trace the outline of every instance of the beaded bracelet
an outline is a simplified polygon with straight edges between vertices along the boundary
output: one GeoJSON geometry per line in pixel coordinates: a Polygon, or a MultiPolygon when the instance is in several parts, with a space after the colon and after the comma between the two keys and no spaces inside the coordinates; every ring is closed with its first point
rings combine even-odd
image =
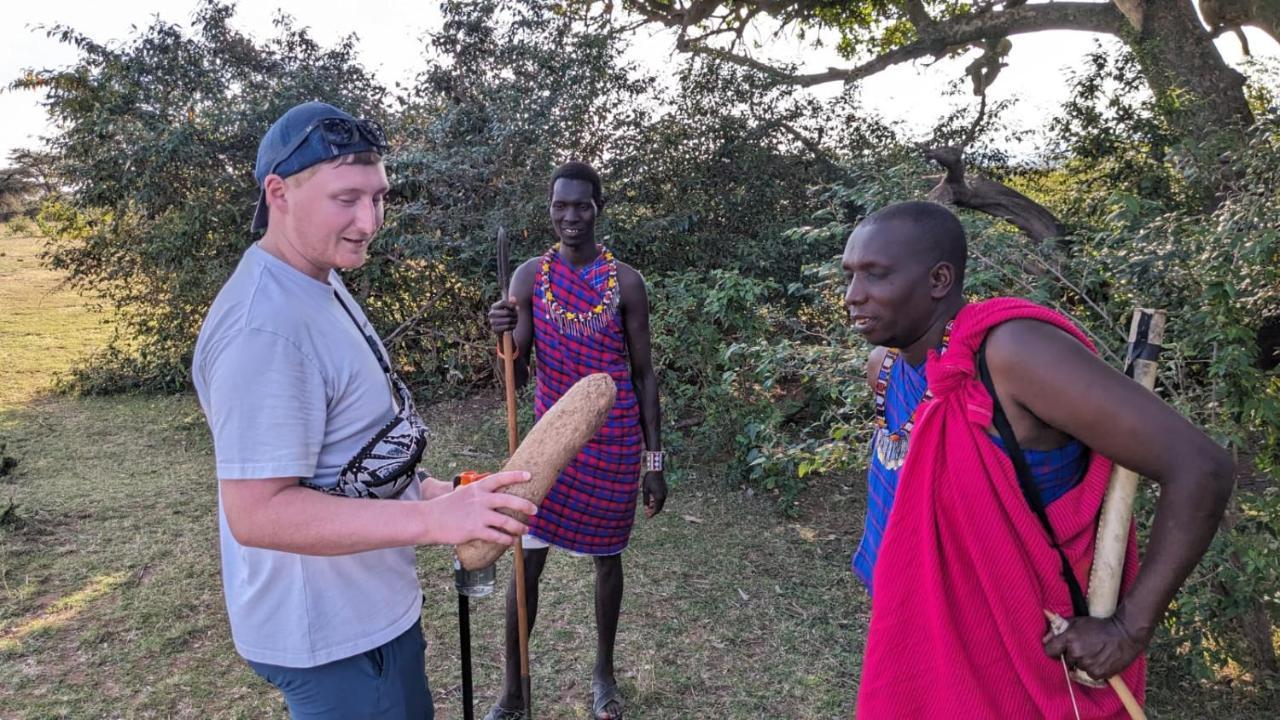
{"type": "Polygon", "coordinates": [[[642,454],[642,470],[645,472],[664,472],[664,463],[665,453],[661,451],[644,451],[642,454]]]}

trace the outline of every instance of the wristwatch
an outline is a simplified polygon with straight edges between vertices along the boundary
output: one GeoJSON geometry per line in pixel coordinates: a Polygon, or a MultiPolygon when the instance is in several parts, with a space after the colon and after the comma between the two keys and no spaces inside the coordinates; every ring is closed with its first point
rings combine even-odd
{"type": "Polygon", "coordinates": [[[649,451],[647,450],[642,453],[642,472],[664,472],[664,461],[665,453],[661,451],[649,451]]]}

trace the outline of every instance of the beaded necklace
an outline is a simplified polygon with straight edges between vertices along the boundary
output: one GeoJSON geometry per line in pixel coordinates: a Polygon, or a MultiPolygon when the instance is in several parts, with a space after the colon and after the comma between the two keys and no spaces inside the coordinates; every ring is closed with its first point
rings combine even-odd
{"type": "Polygon", "coordinates": [[[611,319],[616,315],[620,297],[616,260],[610,250],[601,245],[601,256],[607,264],[608,274],[604,296],[588,313],[568,311],[555,299],[551,277],[552,264],[560,245],[555,245],[542,258],[541,266],[542,286],[541,290],[548,319],[553,322],[563,334],[580,336],[597,333],[606,327],[611,319]]]}
{"type": "MultiPolygon", "coordinates": [[[[890,348],[886,354],[880,368],[875,387],[875,423],[877,428],[874,445],[877,457],[887,469],[896,470],[904,465],[909,446],[909,440],[920,408],[934,396],[927,388],[925,394],[908,419],[897,431],[888,430],[885,411],[887,386],[892,368],[900,356],[900,349],[890,348]]],[[[945,352],[949,343],[954,320],[945,325],[943,338],[938,350],[939,355],[945,352]]]]}

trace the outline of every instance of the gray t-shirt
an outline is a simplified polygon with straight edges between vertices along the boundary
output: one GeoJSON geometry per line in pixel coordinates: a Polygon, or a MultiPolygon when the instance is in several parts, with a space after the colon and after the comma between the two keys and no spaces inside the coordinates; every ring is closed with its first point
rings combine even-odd
{"type": "MultiPolygon", "coordinates": [[[[377,336],[335,272],[327,285],[302,273],[255,245],[250,247],[210,308],[197,341],[193,364],[194,384],[213,435],[217,477],[223,481],[297,476],[321,485],[334,485],[341,468],[396,412],[390,385],[356,326],[334,296],[336,290],[370,336],[377,336]]],[[[286,667],[311,667],[364,652],[393,639],[418,620],[422,598],[413,548],[394,548],[334,557],[311,556],[241,546],[230,533],[219,497],[219,519],[224,592],[235,646],[243,658],[286,667]]],[[[420,499],[420,486],[415,480],[400,498],[420,499]]],[[[390,500],[350,500],[354,502],[394,502],[390,500]]]]}

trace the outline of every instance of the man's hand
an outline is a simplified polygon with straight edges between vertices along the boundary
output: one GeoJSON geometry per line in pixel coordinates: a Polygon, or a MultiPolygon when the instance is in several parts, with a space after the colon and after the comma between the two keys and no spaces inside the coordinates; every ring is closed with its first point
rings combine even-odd
{"type": "Polygon", "coordinates": [[[517,322],[516,297],[510,297],[505,300],[498,301],[490,307],[488,318],[491,329],[498,335],[515,330],[517,322]]]}
{"type": "Polygon", "coordinates": [[[522,513],[527,516],[536,514],[537,508],[531,501],[498,491],[507,486],[529,480],[529,473],[522,471],[510,471],[492,474],[480,480],[458,488],[427,502],[431,512],[429,534],[433,543],[458,545],[476,539],[509,546],[527,531],[527,525],[499,511],[506,510],[522,513]]]}
{"type": "Polygon", "coordinates": [[[1145,648],[1149,640],[1149,634],[1135,633],[1128,629],[1117,614],[1109,618],[1078,617],[1068,620],[1068,628],[1060,635],[1047,634],[1042,640],[1046,654],[1053,658],[1064,657],[1069,667],[1083,670],[1094,679],[1103,680],[1120,673],[1132,663],[1145,648]]]}
{"type": "Polygon", "coordinates": [[[667,495],[667,487],[662,471],[652,471],[645,474],[642,481],[643,497],[647,518],[651,518],[662,511],[667,495]]]}

